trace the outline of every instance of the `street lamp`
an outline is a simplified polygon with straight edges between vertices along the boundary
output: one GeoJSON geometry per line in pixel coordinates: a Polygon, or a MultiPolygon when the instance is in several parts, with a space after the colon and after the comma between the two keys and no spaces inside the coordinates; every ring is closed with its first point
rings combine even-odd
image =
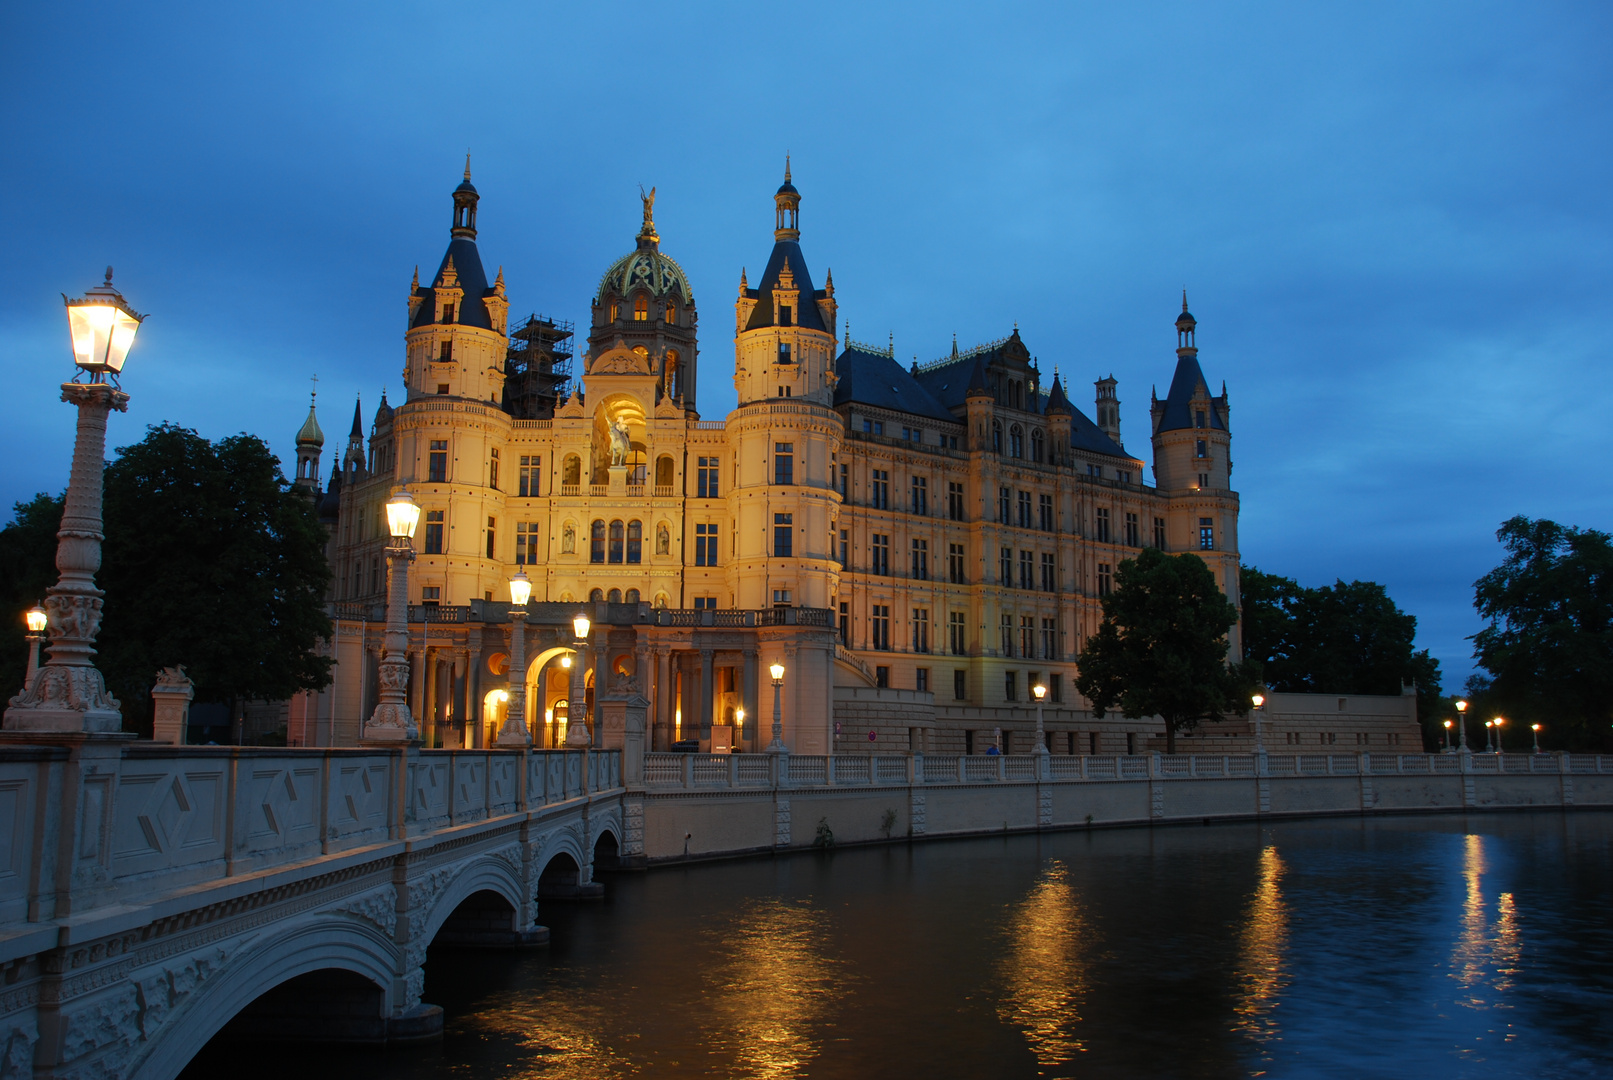
{"type": "Polygon", "coordinates": [[[1454,703],[1458,713],[1459,751],[1464,752],[1470,752],[1467,744],[1465,724],[1465,713],[1469,704],[1464,700],[1459,700],[1454,703]]]}
{"type": "Polygon", "coordinates": [[[1256,744],[1256,754],[1264,754],[1261,723],[1266,697],[1259,692],[1251,696],[1251,702],[1253,707],[1256,744]]]}
{"type": "Polygon", "coordinates": [[[25,680],[25,687],[31,685],[38,668],[39,647],[48,623],[48,618],[42,606],[36,604],[24,614],[28,632],[25,636],[28,642],[28,659],[25,680]]]}
{"type": "Polygon", "coordinates": [[[766,753],[787,753],[787,748],[782,739],[781,687],[785,669],[783,664],[775,661],[769,667],[774,693],[773,726],[773,736],[771,744],[766,749],[766,753]]]}
{"type": "Polygon", "coordinates": [[[1484,725],[1486,730],[1486,740],[1485,753],[1492,752],[1491,736],[1493,728],[1493,721],[1485,721],[1484,725]]]}
{"type": "Polygon", "coordinates": [[[1530,724],[1533,735],[1533,752],[1537,754],[1541,753],[1539,741],[1539,732],[1542,726],[1538,723],[1530,724]]]}
{"type": "Polygon", "coordinates": [[[531,596],[532,585],[524,570],[519,569],[509,580],[512,606],[509,615],[511,623],[511,645],[509,669],[509,697],[511,704],[495,742],[500,747],[524,749],[530,747],[532,740],[526,724],[526,695],[524,643],[524,623],[527,616],[526,605],[531,596]]]}
{"type": "Polygon", "coordinates": [[[386,550],[390,576],[383,653],[378,672],[380,688],[379,700],[365,727],[363,738],[366,742],[397,743],[416,740],[420,737],[406,697],[409,677],[407,614],[408,604],[407,568],[416,556],[411,543],[420,517],[420,507],[403,486],[384,505],[391,540],[386,550]]]}
{"type": "Polygon", "coordinates": [[[1044,730],[1043,713],[1043,702],[1048,689],[1045,685],[1037,684],[1032,689],[1036,704],[1036,731],[1037,743],[1035,753],[1044,755],[1049,753],[1044,730]]]}
{"type": "Polygon", "coordinates": [[[1502,742],[1502,728],[1505,722],[1504,718],[1498,716],[1493,719],[1495,738],[1495,751],[1498,753],[1503,753],[1502,742]]]}
{"type": "Polygon", "coordinates": [[[112,269],[108,266],[104,282],[76,301],[65,297],[76,367],[73,381],[61,385],[61,400],[78,407],[74,454],[59,532],[56,562],[60,575],[44,601],[50,658],[44,666],[35,665],[28,684],[4,712],[3,728],[16,731],[117,732],[122,726],[119,702],[106,690],[102,676],[93,665],[94,643],[101,620],[103,592],[94,585],[94,573],[101,563],[103,475],[107,418],[110,411],[126,411],[128,398],[116,383],[143,316],[133,311],[112,284],[112,269]],[[88,382],[78,382],[79,373],[88,374],[88,382]]]}
{"type": "Polygon", "coordinates": [[[744,727],[745,711],[743,707],[736,709],[735,718],[736,722],[735,743],[741,747],[744,745],[744,727]]]}
{"type": "Polygon", "coordinates": [[[566,739],[566,747],[587,749],[591,744],[586,718],[585,676],[586,658],[584,651],[592,623],[586,614],[579,612],[572,620],[578,661],[572,668],[571,694],[568,704],[568,721],[566,739]]]}
{"type": "Polygon", "coordinates": [[[1443,721],[1444,735],[1444,747],[1447,752],[1450,750],[1450,734],[1453,723],[1450,719],[1443,721]]]}

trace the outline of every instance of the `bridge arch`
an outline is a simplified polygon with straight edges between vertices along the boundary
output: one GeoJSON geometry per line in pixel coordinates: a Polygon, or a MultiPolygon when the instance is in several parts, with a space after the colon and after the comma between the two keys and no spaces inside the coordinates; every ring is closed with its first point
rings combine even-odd
{"type": "MultiPolygon", "coordinates": [[[[469,864],[441,890],[421,925],[422,929],[415,939],[429,946],[460,905],[480,893],[492,893],[504,900],[513,910],[512,919],[520,919],[530,908],[520,874],[504,858],[485,854],[469,864]]],[[[511,930],[521,930],[527,927],[512,925],[511,930]]]]}

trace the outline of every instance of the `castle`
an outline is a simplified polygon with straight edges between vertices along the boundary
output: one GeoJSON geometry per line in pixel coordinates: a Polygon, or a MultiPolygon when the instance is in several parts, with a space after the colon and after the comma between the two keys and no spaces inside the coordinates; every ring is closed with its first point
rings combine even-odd
{"type": "MultiPolygon", "coordinates": [[[[736,408],[720,421],[700,418],[697,300],[684,270],[662,250],[648,193],[634,249],[607,267],[593,295],[585,345],[566,324],[533,317],[512,330],[502,269],[489,285],[477,243],[477,193],[468,165],[453,200],[449,245],[434,275],[408,289],[403,400],[379,403],[366,439],[360,412],[325,492],[318,492],[322,438],[312,412],[298,439],[297,482],[312,490],[330,531],[336,681],[293,713],[293,743],[353,746],[374,703],[387,580],[383,502],[403,484],[423,508],[410,577],[411,702],[427,746],[490,746],[510,701],[508,579],[520,569],[531,578],[525,701],[535,746],[562,746],[573,715],[592,708],[595,684],[632,688],[647,699],[652,750],[697,740],[702,749],[761,750],[772,738],[772,707],[763,669],[782,662],[782,738],[794,753],[1027,751],[1035,734],[1034,684],[1046,685],[1045,726],[1054,752],[1136,753],[1158,724],[1092,716],[1073,689],[1075,655],[1096,626],[1117,565],[1145,546],[1200,555],[1234,602],[1238,597],[1238,495],[1230,486],[1230,407],[1202,375],[1187,297],[1175,322],[1176,364],[1167,395],[1151,404],[1153,472],[1123,444],[1116,380],[1097,379],[1092,418],[1075,405],[1057,373],[1048,385],[1017,327],[1003,339],[910,367],[840,331],[832,274],[816,279],[801,243],[800,198],[788,171],[774,196],[773,248],[753,285],[742,271],[734,300],[736,408]],[[570,620],[581,610],[594,620],[588,651],[577,653],[570,620]],[[569,664],[583,656],[587,701],[573,704],[569,664]],[[568,377],[573,350],[580,351],[580,378],[568,377]]],[[[596,746],[613,737],[603,721],[589,727],[596,746]]]]}

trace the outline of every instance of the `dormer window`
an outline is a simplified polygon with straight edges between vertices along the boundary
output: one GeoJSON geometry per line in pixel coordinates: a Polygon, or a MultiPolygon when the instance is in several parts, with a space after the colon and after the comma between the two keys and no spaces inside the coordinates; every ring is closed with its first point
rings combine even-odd
{"type": "Polygon", "coordinates": [[[634,321],[648,321],[648,302],[647,297],[640,295],[634,300],[634,311],[633,315],[634,321]]]}
{"type": "Polygon", "coordinates": [[[792,325],[792,308],[787,305],[781,305],[779,309],[779,325],[786,327],[792,325]]]}
{"type": "Polygon", "coordinates": [[[1197,410],[1195,416],[1195,427],[1202,429],[1206,427],[1206,413],[1202,410],[1197,410]]]}
{"type": "Polygon", "coordinates": [[[442,322],[451,324],[455,322],[455,305],[451,303],[444,304],[442,322]]]}
{"type": "Polygon", "coordinates": [[[443,340],[440,344],[439,362],[447,362],[452,360],[452,346],[453,344],[451,340],[443,340]]]}
{"type": "Polygon", "coordinates": [[[778,347],[778,363],[785,365],[792,363],[790,344],[781,342],[778,347]]]}

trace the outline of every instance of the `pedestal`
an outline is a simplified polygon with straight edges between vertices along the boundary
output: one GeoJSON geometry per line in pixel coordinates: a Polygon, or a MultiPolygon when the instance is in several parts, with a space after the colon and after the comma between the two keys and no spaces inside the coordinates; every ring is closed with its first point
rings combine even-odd
{"type": "Polygon", "coordinates": [[[189,705],[195,695],[193,686],[181,666],[164,668],[151,692],[154,703],[154,719],[153,742],[176,746],[185,744],[189,705]]]}
{"type": "Polygon", "coordinates": [[[608,489],[610,495],[625,497],[626,493],[626,479],[629,468],[625,465],[614,465],[608,467],[609,484],[608,489]]]}

